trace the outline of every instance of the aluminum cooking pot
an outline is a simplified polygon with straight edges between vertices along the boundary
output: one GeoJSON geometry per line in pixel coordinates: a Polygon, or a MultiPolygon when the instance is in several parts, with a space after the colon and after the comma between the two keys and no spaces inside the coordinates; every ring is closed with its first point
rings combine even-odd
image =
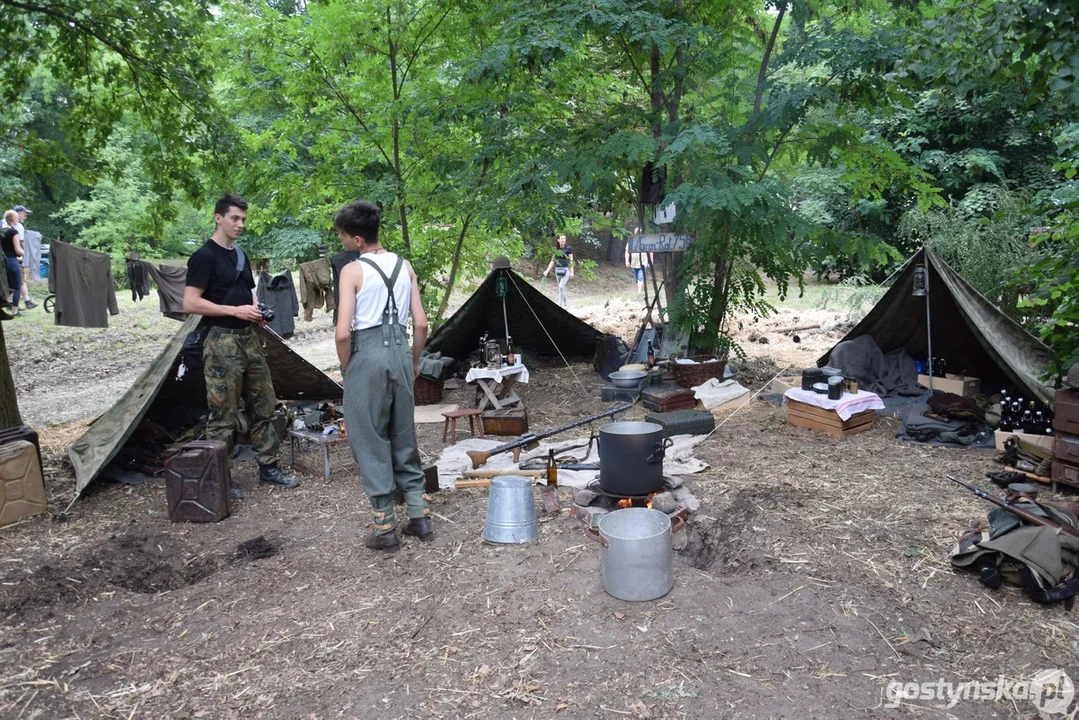
{"type": "Polygon", "coordinates": [[[585,536],[602,546],[602,579],[605,592],[616,598],[629,601],[645,601],[657,599],[667,594],[674,585],[673,565],[672,534],[682,528],[683,520],[677,516],[673,523],[665,513],[649,508],[628,508],[609,513],[601,518],[597,529],[590,527],[585,536]]]}
{"type": "Polygon", "coordinates": [[[618,388],[635,389],[639,386],[640,382],[648,375],[643,371],[617,371],[610,373],[610,378],[613,384],[618,388]]]}
{"type": "Polygon", "coordinates": [[[664,484],[663,475],[663,461],[666,450],[672,442],[663,438],[662,426],[654,423],[640,422],[611,422],[600,427],[598,442],[600,461],[600,486],[603,491],[614,494],[629,496],[643,496],[662,490],[664,484]]]}

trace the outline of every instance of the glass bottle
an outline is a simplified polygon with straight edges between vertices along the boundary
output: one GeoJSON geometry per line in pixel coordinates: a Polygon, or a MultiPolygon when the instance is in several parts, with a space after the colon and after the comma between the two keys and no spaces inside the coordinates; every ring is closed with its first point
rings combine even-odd
{"type": "Polygon", "coordinates": [[[546,470],[546,479],[548,487],[558,487],[557,476],[557,467],[555,461],[554,450],[550,448],[546,470]]]}
{"type": "Polygon", "coordinates": [[[648,340],[647,349],[647,365],[650,369],[654,367],[656,362],[655,353],[653,345],[652,340],[648,340]]]}

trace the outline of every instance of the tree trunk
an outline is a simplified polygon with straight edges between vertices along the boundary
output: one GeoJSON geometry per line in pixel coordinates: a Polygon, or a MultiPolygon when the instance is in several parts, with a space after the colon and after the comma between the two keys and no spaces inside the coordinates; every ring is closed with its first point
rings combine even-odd
{"type": "Polygon", "coordinates": [[[784,2],[779,5],[779,11],[775,19],[773,29],[764,51],[758,74],[757,86],[754,98],[753,109],[754,116],[760,112],[769,61],[775,46],[778,35],[787,7],[788,3],[784,2]]]}
{"type": "Polygon", "coordinates": [[[456,245],[446,289],[439,307],[433,318],[434,322],[439,323],[443,315],[447,308],[450,296],[455,283],[457,273],[459,269],[461,252],[466,235],[473,216],[471,213],[465,217],[456,245]]]}
{"type": "Polygon", "coordinates": [[[4,323],[0,321],[0,430],[18,426],[23,424],[18,405],[4,334],[4,323]]]}
{"type": "Polygon", "coordinates": [[[398,113],[401,89],[399,78],[397,56],[397,47],[392,35],[392,21],[391,10],[387,7],[387,36],[393,98],[395,102],[391,114],[391,131],[392,135],[394,174],[396,182],[396,197],[401,234],[405,256],[411,260],[411,246],[408,226],[406,192],[400,152],[400,125],[398,113]]]}

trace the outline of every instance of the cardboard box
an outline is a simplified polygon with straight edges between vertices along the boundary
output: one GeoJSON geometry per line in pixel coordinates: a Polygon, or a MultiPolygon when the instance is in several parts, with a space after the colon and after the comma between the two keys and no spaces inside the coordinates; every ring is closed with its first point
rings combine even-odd
{"type": "MultiPolygon", "coordinates": [[[[981,392],[981,379],[976,377],[947,374],[944,378],[932,377],[933,389],[966,397],[973,397],[981,392]]],[[[918,375],[918,383],[928,389],[931,379],[926,375],[918,375]]]]}
{"type": "Polygon", "coordinates": [[[1014,435],[1023,441],[1041,448],[1052,451],[1054,444],[1054,436],[1037,435],[1027,434],[1020,431],[1015,432],[995,430],[995,446],[998,451],[1003,451],[1005,441],[1010,437],[1014,435]]]}

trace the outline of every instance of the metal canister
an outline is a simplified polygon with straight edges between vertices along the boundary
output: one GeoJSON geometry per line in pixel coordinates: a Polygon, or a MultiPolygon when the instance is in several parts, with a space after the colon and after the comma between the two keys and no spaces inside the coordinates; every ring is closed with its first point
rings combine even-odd
{"type": "Polygon", "coordinates": [[[827,397],[831,400],[837,400],[841,399],[844,390],[843,386],[844,378],[838,375],[835,375],[828,378],[828,390],[827,397]]]}
{"type": "Polygon", "coordinates": [[[807,368],[802,371],[801,380],[801,390],[813,391],[813,384],[824,381],[824,373],[818,368],[807,368]]]}

